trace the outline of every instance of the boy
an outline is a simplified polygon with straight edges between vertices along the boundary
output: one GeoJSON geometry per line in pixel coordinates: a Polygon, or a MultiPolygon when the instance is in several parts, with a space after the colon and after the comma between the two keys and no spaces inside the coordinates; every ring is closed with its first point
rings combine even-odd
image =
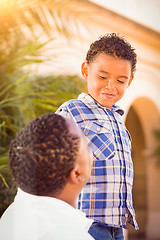
{"type": "Polygon", "coordinates": [[[78,210],[76,210],[76,202],[80,192],[88,180],[90,173],[92,160],[88,150],[85,137],[77,125],[71,119],[67,119],[53,113],[48,113],[36,119],[23,129],[11,143],[9,156],[11,172],[18,187],[18,191],[13,204],[11,204],[2,217],[0,224],[0,238],[4,240],[41,240],[65,240],[63,239],[72,240],[89,240],[93,239],[88,232],[88,230],[93,221],[87,218],[78,210]]]}
{"type": "Polygon", "coordinates": [[[126,223],[128,222],[138,229],[135,217],[132,200],[133,166],[131,156],[131,141],[130,136],[121,119],[121,115],[123,115],[123,110],[115,104],[122,98],[126,90],[130,85],[133,79],[136,65],[136,54],[130,44],[123,38],[113,33],[104,36],[92,43],[81,68],[83,77],[87,80],[88,94],[83,93],[79,95],[78,100],[71,100],[63,104],[57,111],[58,114],[72,118],[81,128],[88,140],[88,144],[93,154],[93,166],[91,172],[91,176],[87,184],[84,188],[79,198],[79,209],[86,213],[87,217],[95,220],[89,231],[92,236],[97,240],[108,239],[124,239],[122,228],[126,228],[126,223]]]}

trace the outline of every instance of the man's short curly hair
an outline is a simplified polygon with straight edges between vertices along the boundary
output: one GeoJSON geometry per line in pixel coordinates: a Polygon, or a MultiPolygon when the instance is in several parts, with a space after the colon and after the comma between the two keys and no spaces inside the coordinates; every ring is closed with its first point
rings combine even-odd
{"type": "Polygon", "coordinates": [[[89,65],[89,63],[94,61],[97,55],[101,53],[104,53],[111,56],[120,58],[121,59],[126,60],[131,62],[132,70],[132,74],[134,74],[136,70],[137,56],[135,52],[135,50],[131,45],[124,37],[120,37],[120,36],[114,33],[110,33],[112,34],[107,34],[101,37],[97,40],[91,44],[86,56],[86,61],[89,65]]]}
{"type": "Polygon", "coordinates": [[[56,194],[60,190],[62,190],[70,173],[74,166],[79,148],[80,140],[78,136],[74,136],[69,132],[67,123],[63,117],[54,113],[48,113],[39,117],[30,123],[24,128],[19,132],[15,139],[11,142],[9,154],[9,163],[13,177],[18,187],[27,192],[31,194],[43,196],[48,196],[56,194]]]}

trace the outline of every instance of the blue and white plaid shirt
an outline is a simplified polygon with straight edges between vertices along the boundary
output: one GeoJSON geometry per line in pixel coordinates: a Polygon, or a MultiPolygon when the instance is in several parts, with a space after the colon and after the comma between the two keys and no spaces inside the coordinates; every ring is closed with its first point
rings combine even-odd
{"type": "Polygon", "coordinates": [[[132,197],[133,171],[133,165],[131,157],[131,139],[129,133],[121,119],[123,112],[118,106],[114,105],[111,110],[102,106],[88,95],[83,93],[79,95],[78,99],[71,100],[63,104],[57,111],[57,113],[65,117],[73,118],[80,127],[86,136],[88,141],[88,145],[91,149],[94,157],[93,161],[93,165],[90,178],[87,184],[82,191],[79,198],[78,208],[86,213],[87,217],[91,218],[98,222],[107,224],[108,226],[117,227],[122,227],[126,228],[126,222],[130,222],[137,230],[138,226],[135,219],[135,213],[133,208],[132,197]]]}

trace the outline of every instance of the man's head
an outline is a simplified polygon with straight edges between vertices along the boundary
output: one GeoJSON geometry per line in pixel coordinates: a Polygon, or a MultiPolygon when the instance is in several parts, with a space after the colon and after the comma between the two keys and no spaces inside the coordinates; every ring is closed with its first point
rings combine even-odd
{"type": "Polygon", "coordinates": [[[89,170],[83,173],[83,182],[80,187],[81,188],[85,185],[89,177],[91,165],[90,156],[88,152],[87,146],[84,142],[86,139],[77,125],[70,119],[66,119],[61,116],[54,113],[48,113],[37,118],[20,131],[15,139],[11,143],[9,155],[11,172],[18,187],[19,187],[24,191],[34,195],[47,196],[55,196],[61,192],[67,183],[71,173],[75,171],[79,172],[79,165],[83,165],[82,167],[86,168],[89,170]],[[81,147],[83,144],[83,152],[81,147]]]}
{"type": "Polygon", "coordinates": [[[96,41],[91,44],[86,56],[86,60],[82,64],[82,74],[87,81],[88,87],[88,93],[98,102],[103,106],[110,108],[119,100],[121,99],[125,91],[132,81],[136,67],[137,57],[135,52],[131,45],[124,38],[117,35],[115,33],[111,34],[105,35],[96,41]]]}

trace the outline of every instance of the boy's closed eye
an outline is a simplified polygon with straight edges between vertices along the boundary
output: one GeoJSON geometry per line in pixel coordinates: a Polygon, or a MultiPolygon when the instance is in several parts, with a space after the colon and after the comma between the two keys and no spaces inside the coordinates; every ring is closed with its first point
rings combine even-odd
{"type": "MultiPolygon", "coordinates": [[[[110,77],[106,76],[99,75],[99,78],[103,80],[108,80],[109,78],[110,77]]],[[[123,84],[127,83],[123,80],[119,80],[118,78],[117,82],[123,84]]]]}
{"type": "Polygon", "coordinates": [[[125,81],[117,79],[119,80],[116,81],[122,84],[127,83],[125,81]]]}
{"type": "Polygon", "coordinates": [[[106,76],[99,75],[99,78],[102,79],[107,80],[109,78],[106,76]]]}

